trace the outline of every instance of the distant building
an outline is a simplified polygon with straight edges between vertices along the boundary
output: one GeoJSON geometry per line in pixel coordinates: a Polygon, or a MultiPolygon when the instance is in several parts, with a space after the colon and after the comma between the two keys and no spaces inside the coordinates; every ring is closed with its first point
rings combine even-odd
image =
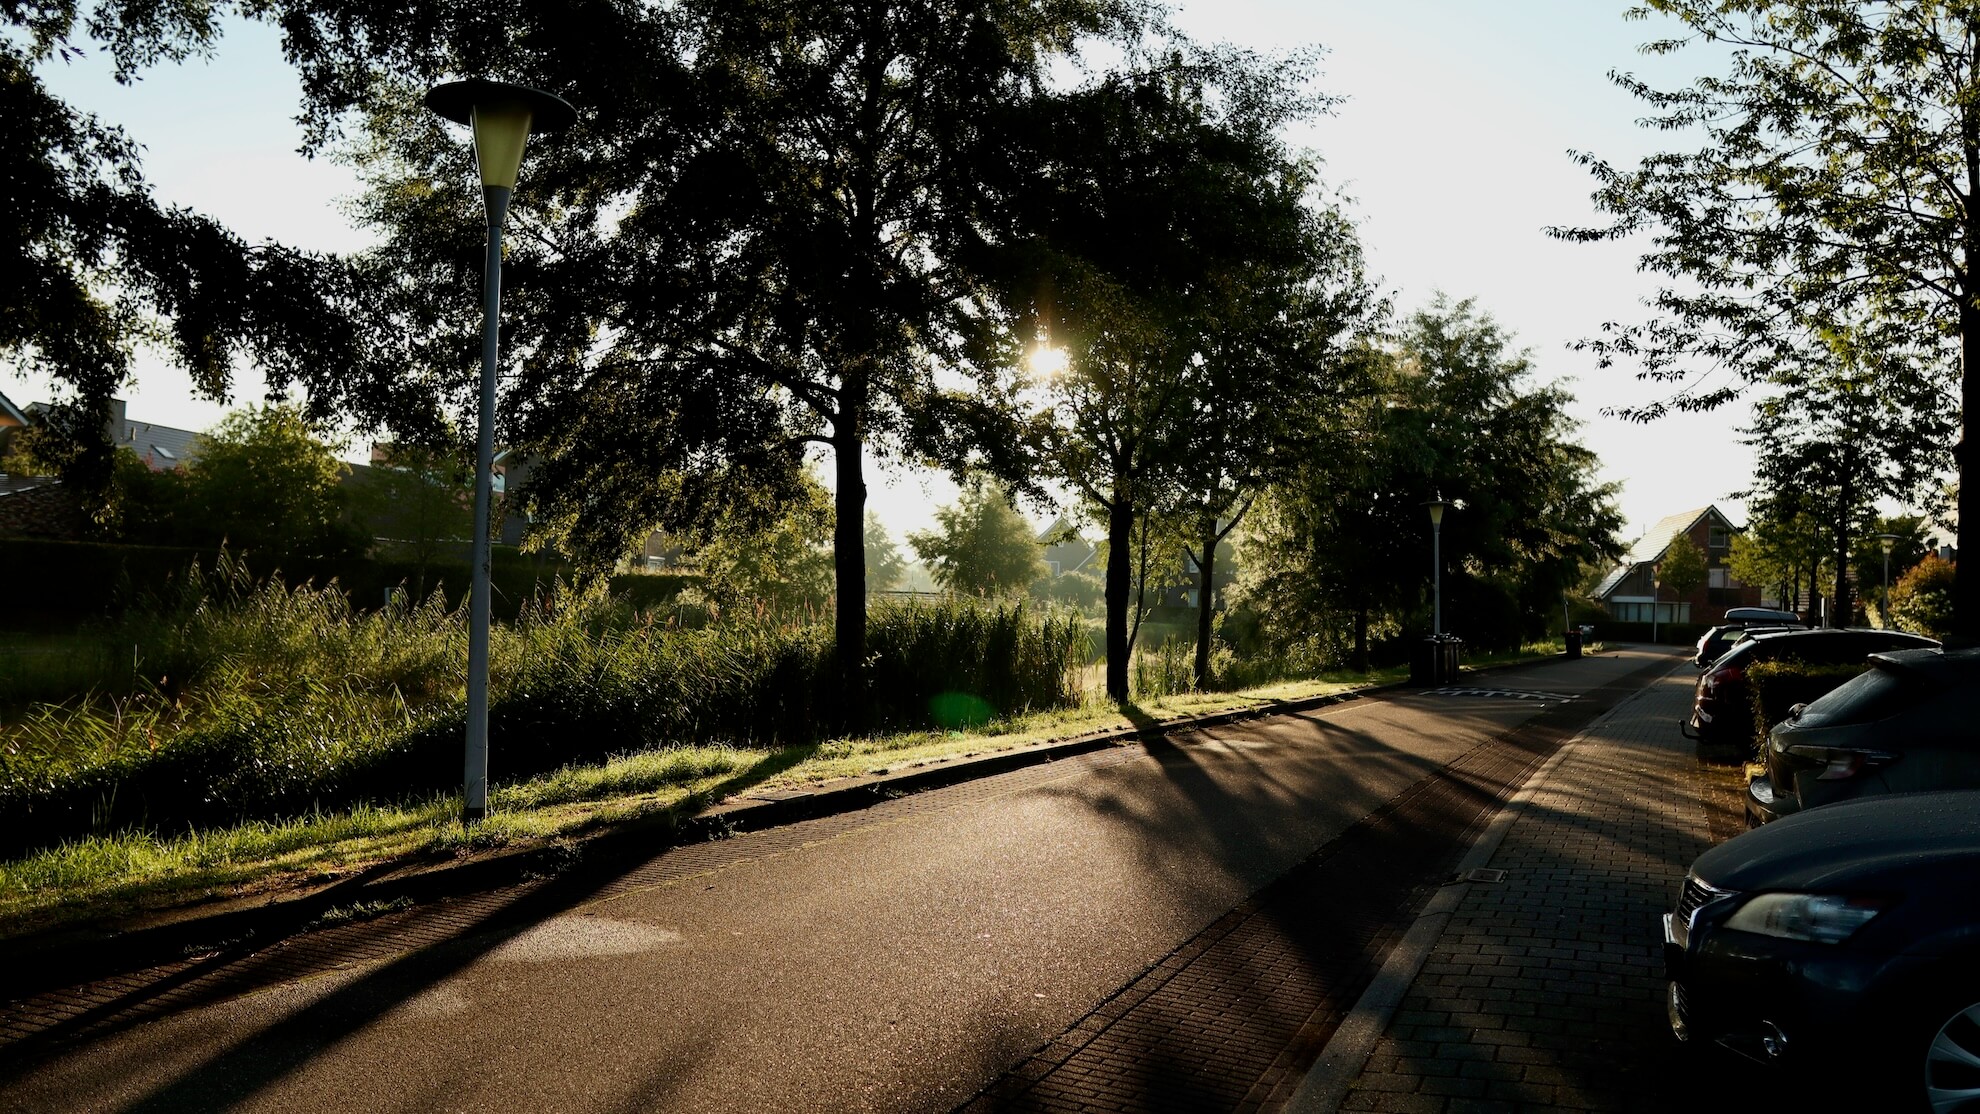
{"type": "MultiPolygon", "coordinates": [[[[1056,578],[1089,568],[1098,551],[1097,545],[1080,535],[1077,528],[1061,515],[1037,537],[1044,548],[1044,557],[1051,577],[1056,578]]],[[[1102,571],[1097,568],[1090,568],[1097,575],[1102,571]]]]}
{"type": "Polygon", "coordinates": [[[1718,623],[1729,608],[1762,605],[1761,588],[1742,584],[1733,578],[1727,564],[1733,536],[1742,531],[1713,505],[1669,516],[1656,523],[1633,545],[1625,560],[1600,581],[1592,596],[1616,620],[1626,622],[1651,622],[1653,617],[1663,623],[1718,623]],[[1666,585],[1653,593],[1654,568],[1680,536],[1689,538],[1706,557],[1707,575],[1705,583],[1681,598],[1666,585]]]}

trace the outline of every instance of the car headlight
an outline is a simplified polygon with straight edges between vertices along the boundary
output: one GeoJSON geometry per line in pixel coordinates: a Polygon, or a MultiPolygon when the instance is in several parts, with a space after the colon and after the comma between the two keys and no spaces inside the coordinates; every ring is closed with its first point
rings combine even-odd
{"type": "Polygon", "coordinates": [[[1724,923],[1725,928],[1781,938],[1838,944],[1850,937],[1890,904],[1887,899],[1878,897],[1793,893],[1758,894],[1744,903],[1724,923]]]}

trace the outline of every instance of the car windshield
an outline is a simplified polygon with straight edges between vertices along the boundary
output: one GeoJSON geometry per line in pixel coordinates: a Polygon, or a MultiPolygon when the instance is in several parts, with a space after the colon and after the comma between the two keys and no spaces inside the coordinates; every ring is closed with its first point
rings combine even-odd
{"type": "Polygon", "coordinates": [[[1882,668],[1873,668],[1808,704],[1798,722],[1804,726],[1825,726],[1867,723],[1887,718],[1910,707],[1930,694],[1934,687],[1911,672],[1882,668]]]}

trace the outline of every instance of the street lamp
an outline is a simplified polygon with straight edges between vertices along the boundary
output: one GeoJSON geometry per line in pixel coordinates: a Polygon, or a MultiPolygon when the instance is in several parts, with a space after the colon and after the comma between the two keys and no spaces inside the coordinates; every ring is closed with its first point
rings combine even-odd
{"type": "Polygon", "coordinates": [[[1658,644],[1658,626],[1660,615],[1660,596],[1661,592],[1660,571],[1659,566],[1653,565],[1651,569],[1652,585],[1652,614],[1653,624],[1652,639],[1653,645],[1658,644]]]}
{"type": "Polygon", "coordinates": [[[1442,518],[1447,505],[1439,493],[1424,504],[1428,511],[1433,530],[1433,637],[1441,637],[1441,563],[1440,540],[1442,518]]]}
{"type": "Polygon", "coordinates": [[[1898,534],[1882,533],[1874,536],[1880,541],[1883,555],[1883,590],[1880,602],[1880,625],[1887,629],[1891,626],[1888,599],[1889,591],[1889,567],[1894,545],[1901,538],[1898,534]]]}
{"type": "Polygon", "coordinates": [[[502,230],[529,133],[558,131],[575,121],[575,109],[557,96],[526,87],[477,78],[437,85],[424,97],[425,106],[445,119],[472,127],[476,159],[483,185],[487,226],[482,347],[471,579],[467,721],[463,821],[470,824],[485,817],[487,810],[487,699],[490,610],[490,525],[492,498],[493,434],[499,337],[502,230]]]}

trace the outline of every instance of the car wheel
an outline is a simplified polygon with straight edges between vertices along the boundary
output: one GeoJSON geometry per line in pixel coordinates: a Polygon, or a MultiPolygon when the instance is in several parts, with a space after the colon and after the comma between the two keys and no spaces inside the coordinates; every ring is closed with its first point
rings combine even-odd
{"type": "Polygon", "coordinates": [[[1913,1041],[1913,1048],[1922,1050],[1922,1064],[1915,1062],[1910,1071],[1923,1073],[1925,1108],[1938,1114],[1951,1114],[1962,1111],[1980,1113],[1980,990],[1954,997],[1949,1004],[1943,998],[1939,1008],[1926,1015],[1926,1024],[1932,1026],[1923,1041],[1913,1041]]]}

